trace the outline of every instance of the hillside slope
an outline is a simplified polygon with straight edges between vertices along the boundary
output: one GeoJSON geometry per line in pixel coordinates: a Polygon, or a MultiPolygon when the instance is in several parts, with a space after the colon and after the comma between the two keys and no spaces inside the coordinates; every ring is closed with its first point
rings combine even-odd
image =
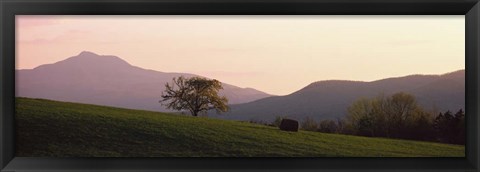
{"type": "Polygon", "coordinates": [[[414,95],[417,99],[420,105],[428,109],[436,108],[441,111],[449,110],[454,111],[465,108],[465,70],[460,70],[455,72],[449,73],[442,75],[413,75],[402,77],[390,78],[369,82],[335,80],[321,81],[313,83],[289,95],[269,97],[251,102],[231,106],[231,111],[223,115],[216,115],[212,112],[210,116],[226,119],[241,120],[253,120],[273,121],[276,116],[284,116],[302,121],[307,115],[317,120],[343,118],[346,113],[347,108],[356,100],[363,97],[375,97],[382,93],[386,95],[392,94],[398,92],[405,92],[414,95]]]}
{"type": "Polygon", "coordinates": [[[241,122],[152,112],[73,103],[69,103],[38,99],[16,98],[16,108],[17,144],[16,155],[22,157],[154,157],[189,157],[193,156],[210,157],[248,157],[252,156],[259,157],[292,157],[329,157],[334,156],[399,157],[436,157],[451,156],[455,157],[464,156],[465,146],[411,141],[361,137],[302,131],[297,133],[281,131],[277,128],[241,122]]]}

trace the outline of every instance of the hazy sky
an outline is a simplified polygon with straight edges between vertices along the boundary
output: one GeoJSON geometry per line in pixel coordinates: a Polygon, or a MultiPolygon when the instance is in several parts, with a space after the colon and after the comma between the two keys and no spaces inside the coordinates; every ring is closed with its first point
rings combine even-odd
{"type": "Polygon", "coordinates": [[[441,74],[463,69],[465,65],[464,40],[464,15],[452,16],[39,16],[34,16],[16,16],[16,57],[18,69],[30,69],[42,64],[53,63],[76,55],[85,50],[104,55],[115,55],[135,66],[165,72],[187,72],[217,79],[223,82],[242,87],[249,87],[277,95],[285,95],[298,90],[315,81],[334,79],[369,81],[412,74],[441,74]]]}

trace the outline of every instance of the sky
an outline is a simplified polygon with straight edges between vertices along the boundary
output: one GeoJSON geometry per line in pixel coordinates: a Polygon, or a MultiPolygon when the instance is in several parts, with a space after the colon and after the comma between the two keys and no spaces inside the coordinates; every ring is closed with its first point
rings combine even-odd
{"type": "Polygon", "coordinates": [[[414,74],[443,74],[465,68],[465,22],[464,15],[446,16],[328,16],[324,15],[312,16],[161,16],[78,16],[58,15],[42,16],[16,15],[16,69],[31,69],[43,64],[54,63],[76,55],[83,51],[89,51],[102,55],[112,55],[120,57],[132,65],[164,72],[173,72],[192,73],[219,80],[236,86],[253,88],[274,95],[286,95],[296,91],[315,81],[328,80],[343,80],[372,81],[385,78],[404,76],[414,74]]]}

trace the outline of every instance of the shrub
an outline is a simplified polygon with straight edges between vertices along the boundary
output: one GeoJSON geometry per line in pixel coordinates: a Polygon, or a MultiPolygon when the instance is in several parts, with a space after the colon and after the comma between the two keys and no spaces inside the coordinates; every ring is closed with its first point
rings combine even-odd
{"type": "Polygon", "coordinates": [[[316,121],[312,118],[310,117],[306,117],[301,124],[301,128],[302,130],[311,131],[317,131],[318,129],[318,125],[316,121]]]}
{"type": "Polygon", "coordinates": [[[277,127],[279,127],[283,118],[284,117],[277,116],[274,121],[273,121],[271,125],[277,127]]]}
{"type": "Polygon", "coordinates": [[[337,123],[335,121],[331,120],[321,120],[319,124],[318,131],[326,133],[336,133],[337,131],[337,123]]]}

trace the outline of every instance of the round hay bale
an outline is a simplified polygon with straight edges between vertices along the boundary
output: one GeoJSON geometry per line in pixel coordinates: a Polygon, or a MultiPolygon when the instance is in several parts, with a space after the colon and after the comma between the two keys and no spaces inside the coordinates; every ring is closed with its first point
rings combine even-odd
{"type": "Polygon", "coordinates": [[[290,119],[282,119],[280,126],[279,125],[280,130],[287,131],[297,132],[298,130],[299,125],[298,121],[290,119]]]}

